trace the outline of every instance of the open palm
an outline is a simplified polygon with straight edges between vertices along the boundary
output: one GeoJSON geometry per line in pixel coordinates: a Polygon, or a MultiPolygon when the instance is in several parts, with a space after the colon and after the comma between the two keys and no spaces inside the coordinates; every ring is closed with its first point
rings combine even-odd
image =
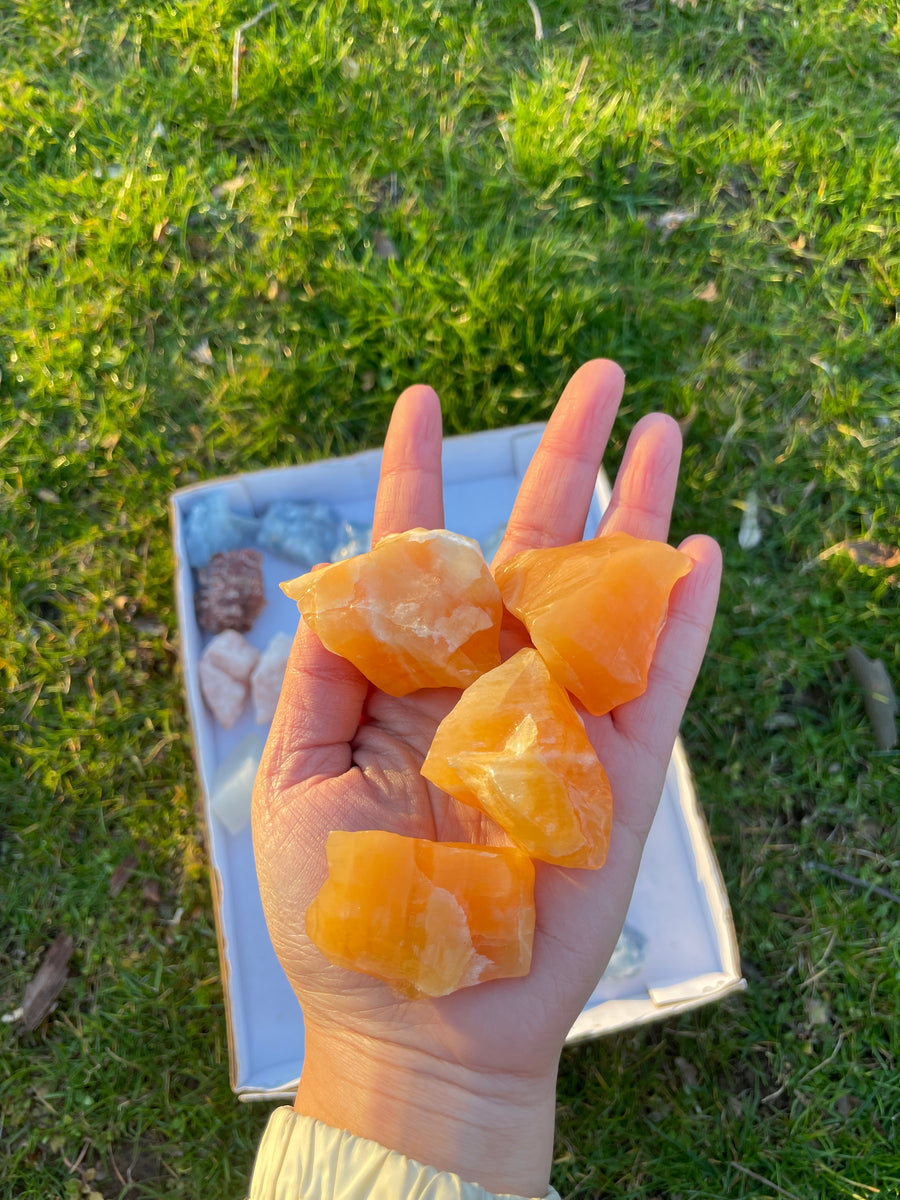
{"type": "MultiPolygon", "coordinates": [[[[552,1075],[567,1031],[605,968],[621,930],[679,723],[706,646],[717,598],[720,562],[716,543],[698,535],[681,544],[696,566],[675,588],[645,695],[601,718],[584,715],[585,725],[612,784],[614,823],[607,865],[595,872],[536,864],[535,892],[537,920],[531,973],[526,978],[488,982],[438,999],[401,1000],[382,982],[328,964],[305,934],[305,912],[326,876],[324,844],[331,829],[379,829],[438,840],[507,844],[507,838],[488,818],[449,797],[422,778],[419,771],[437,725],[459,697],[453,690],[422,691],[398,700],[373,689],[352,665],[326,651],[301,621],[254,794],[254,843],[262,896],[273,944],[304,1010],[308,1038],[335,1036],[426,1058],[433,1066],[502,1073],[527,1060],[536,1077],[552,1075]]],[[[600,360],[582,366],[565,389],[522,485],[496,561],[524,549],[571,543],[581,537],[602,455],[622,394],[623,376],[614,364],[600,360]]],[[[396,404],[384,451],[373,536],[377,538],[417,526],[442,528],[441,427],[437,396],[426,387],[405,391],[396,404]]],[[[680,433],[674,421],[657,413],[640,421],[632,433],[599,536],[617,529],[655,539],[666,539],[680,458],[680,433]]],[[[503,654],[518,648],[511,631],[503,654]]]]}

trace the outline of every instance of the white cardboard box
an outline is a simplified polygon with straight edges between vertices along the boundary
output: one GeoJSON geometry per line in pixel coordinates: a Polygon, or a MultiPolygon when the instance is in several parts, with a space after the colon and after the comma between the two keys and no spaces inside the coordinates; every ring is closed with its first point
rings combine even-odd
{"type": "MultiPolygon", "coordinates": [[[[217,765],[255,726],[249,710],[230,732],[215,724],[198,691],[197,663],[208,636],[197,625],[194,609],[194,581],[185,550],[185,518],[195,500],[213,489],[226,491],[233,511],[260,516],[274,500],[320,499],[330,503],[349,521],[371,521],[381,457],[379,450],[343,458],[263,471],[195,485],[175,492],[171,500],[182,661],[196,759],[207,824],[214,902],[225,991],[232,1089],[243,1099],[292,1097],[303,1061],[304,1036],[302,1015],[269,941],[256,880],[249,826],[232,835],[210,811],[210,790],[217,765]]],[[[694,1008],[744,987],[729,904],[681,743],[673,753],[659,810],[648,840],[626,923],[645,938],[645,960],[638,971],[625,978],[602,979],[570,1032],[569,1041],[587,1039],[694,1008]]],[[[537,424],[446,439],[443,457],[446,527],[483,541],[508,519],[518,488],[544,427],[537,424]]],[[[278,582],[298,575],[298,566],[267,555],[263,564],[267,604],[247,638],[260,649],[280,630],[293,634],[298,620],[297,606],[280,592],[278,582]]],[[[600,475],[587,527],[592,532],[609,496],[608,482],[600,475]]]]}

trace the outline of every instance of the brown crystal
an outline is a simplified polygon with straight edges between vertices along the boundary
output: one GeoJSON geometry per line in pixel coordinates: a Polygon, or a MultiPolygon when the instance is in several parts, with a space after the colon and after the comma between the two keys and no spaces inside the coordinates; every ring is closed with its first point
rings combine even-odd
{"type": "Polygon", "coordinates": [[[213,634],[229,629],[245,632],[249,631],[265,605],[261,553],[252,549],[238,549],[213,555],[208,565],[198,570],[198,587],[195,604],[198,622],[202,627],[213,634]]]}

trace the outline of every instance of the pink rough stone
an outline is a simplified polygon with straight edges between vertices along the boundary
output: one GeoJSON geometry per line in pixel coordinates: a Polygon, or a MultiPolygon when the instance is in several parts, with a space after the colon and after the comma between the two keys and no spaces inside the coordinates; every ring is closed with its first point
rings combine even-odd
{"type": "Polygon", "coordinates": [[[224,671],[212,663],[201,659],[198,672],[201,690],[207,704],[216,720],[226,729],[230,729],[239,718],[247,700],[248,688],[246,684],[234,679],[224,671]]]}
{"type": "Polygon", "coordinates": [[[202,694],[215,718],[225,729],[230,729],[239,718],[248,698],[250,677],[260,657],[259,651],[235,630],[226,630],[212,639],[203,652],[199,665],[199,679],[202,694]]]}
{"type": "Polygon", "coordinates": [[[233,678],[247,684],[260,658],[260,651],[253,646],[239,633],[233,629],[228,629],[219,634],[210,641],[203,653],[203,658],[223,670],[233,678]]]}
{"type": "Polygon", "coordinates": [[[285,633],[280,632],[275,634],[260,657],[250,680],[256,723],[263,724],[270,722],[273,718],[281,690],[287,663],[293,639],[285,633]]]}

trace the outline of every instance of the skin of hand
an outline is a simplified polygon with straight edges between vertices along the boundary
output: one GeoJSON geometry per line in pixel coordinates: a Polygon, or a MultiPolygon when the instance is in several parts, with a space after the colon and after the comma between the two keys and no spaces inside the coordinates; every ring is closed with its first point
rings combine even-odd
{"type": "MultiPolygon", "coordinates": [[[[331,829],[382,829],[426,839],[504,844],[506,836],[475,810],[451,799],[421,777],[420,768],[436,727],[459,695],[447,688],[394,699],[372,688],[352,665],[325,650],[301,620],[253,796],[253,840],[263,903],[274,948],[304,1010],[306,1053],[295,1109],[499,1193],[545,1196],[552,1162],[556,1074],[564,1039],[609,960],[623,924],[645,841],[656,810],[675,736],[704,654],[717,601],[721,562],[716,542],[696,535],[679,546],[696,565],[675,587],[644,695],[600,718],[584,715],[586,728],[611,781],[615,820],[606,866],[595,872],[536,863],[535,895],[537,919],[531,973],[523,979],[491,981],[438,999],[402,1000],[377,979],[330,965],[305,935],[305,912],[327,875],[324,846],[331,829]]],[[[580,367],[563,392],[519,492],[496,562],[528,548],[568,544],[581,538],[601,458],[621,399],[625,378],[616,364],[598,359],[580,367]]],[[[372,538],[416,527],[442,528],[441,419],[438,398],[430,388],[416,385],[399,396],[386,437],[372,538]]],[[[636,422],[598,535],[623,530],[644,538],[667,539],[681,451],[680,429],[670,417],[654,413],[636,422]]],[[[516,650],[515,634],[507,633],[504,656],[516,650]]]]}

